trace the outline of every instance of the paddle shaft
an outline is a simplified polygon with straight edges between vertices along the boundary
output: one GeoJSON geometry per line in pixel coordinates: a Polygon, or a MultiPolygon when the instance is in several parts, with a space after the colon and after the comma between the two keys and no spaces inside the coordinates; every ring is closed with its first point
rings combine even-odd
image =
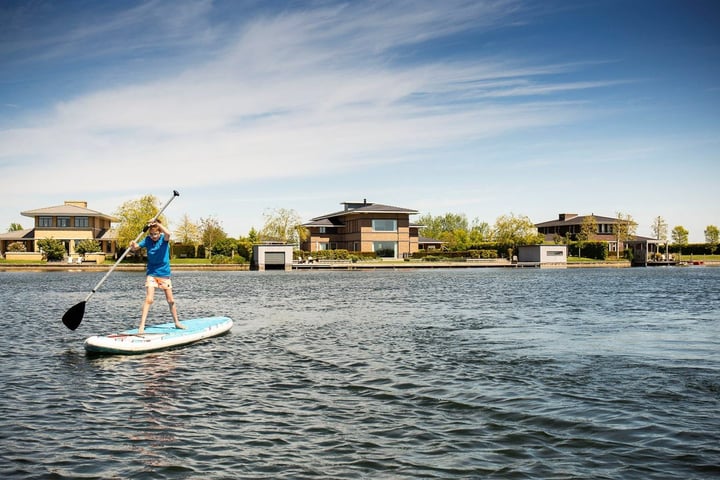
{"type": "MultiPolygon", "coordinates": [[[[101,286],[118,265],[128,254],[132,247],[132,242],[115,263],[102,278],[98,283],[87,296],[84,301],[87,302],[92,296],[101,286]]],[[[159,217],[169,205],[179,194],[177,191],[173,191],[173,195],[166,203],[158,212],[155,216],[149,223],[156,221],[159,217]]],[[[133,242],[137,242],[144,233],[145,233],[146,229],[143,229],[138,235],[133,242]]]]}

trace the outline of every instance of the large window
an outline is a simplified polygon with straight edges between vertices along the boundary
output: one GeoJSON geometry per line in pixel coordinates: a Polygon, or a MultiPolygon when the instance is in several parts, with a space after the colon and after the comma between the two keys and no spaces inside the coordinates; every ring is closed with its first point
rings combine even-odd
{"type": "Polygon", "coordinates": [[[372,219],[372,225],[373,231],[382,232],[393,232],[397,231],[397,220],[393,219],[372,219]]]}
{"type": "Polygon", "coordinates": [[[58,218],[57,216],[57,226],[60,227],[70,227],[70,217],[59,216],[58,218]]]}
{"type": "Polygon", "coordinates": [[[40,216],[38,219],[38,226],[41,227],[52,227],[52,217],[48,216],[40,216]]]}
{"type": "Polygon", "coordinates": [[[373,243],[373,251],[381,258],[397,258],[397,242],[383,241],[377,241],[373,243]]]}
{"type": "Polygon", "coordinates": [[[84,216],[82,217],[75,217],[75,227],[87,227],[89,226],[89,222],[88,217],[84,216]]]}

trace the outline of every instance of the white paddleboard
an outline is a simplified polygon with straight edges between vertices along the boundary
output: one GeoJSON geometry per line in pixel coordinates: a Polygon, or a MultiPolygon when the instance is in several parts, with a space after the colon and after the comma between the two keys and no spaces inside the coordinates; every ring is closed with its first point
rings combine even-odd
{"type": "Polygon", "coordinates": [[[128,330],[118,333],[101,336],[92,336],[86,339],[84,343],[85,348],[88,352],[114,354],[138,354],[180,346],[225,333],[233,327],[233,321],[227,317],[208,317],[184,320],[180,322],[187,328],[183,329],[176,328],[173,322],[146,327],[143,334],[139,334],[137,329],[128,330]]]}

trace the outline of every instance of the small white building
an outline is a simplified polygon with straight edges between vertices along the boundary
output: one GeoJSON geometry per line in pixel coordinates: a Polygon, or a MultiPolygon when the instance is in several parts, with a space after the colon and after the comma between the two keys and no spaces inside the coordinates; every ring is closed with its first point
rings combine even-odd
{"type": "Polygon", "coordinates": [[[518,247],[518,263],[536,264],[542,267],[548,267],[563,268],[567,266],[567,252],[568,250],[566,245],[529,245],[518,247]]]}
{"type": "Polygon", "coordinates": [[[251,269],[260,271],[271,270],[284,270],[288,271],[292,270],[293,252],[293,245],[281,243],[264,243],[253,246],[253,254],[251,264],[251,269]]]}

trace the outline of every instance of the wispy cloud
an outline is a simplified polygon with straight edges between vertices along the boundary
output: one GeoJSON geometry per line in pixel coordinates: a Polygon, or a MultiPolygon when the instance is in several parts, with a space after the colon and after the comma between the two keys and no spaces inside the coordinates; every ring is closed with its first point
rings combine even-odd
{"type": "Polygon", "coordinates": [[[17,56],[14,60],[28,63],[61,60],[79,61],[84,59],[151,51],[156,52],[164,48],[190,47],[199,44],[207,44],[212,40],[211,29],[205,19],[213,4],[209,0],[168,2],[154,0],[126,8],[127,4],[116,4],[112,2],[97,4],[94,8],[72,3],[61,4],[41,2],[22,2],[0,6],[0,54],[5,60],[17,56]]]}
{"type": "MultiPolygon", "coordinates": [[[[599,88],[607,82],[552,82],[548,75],[566,70],[568,66],[534,65],[478,54],[471,60],[401,62],[396,56],[398,49],[472,29],[499,28],[514,21],[517,2],[458,2],[452,6],[436,2],[380,3],[364,2],[324,8],[292,10],[235,23],[236,31],[224,24],[225,42],[208,49],[205,60],[194,58],[180,70],[140,83],[99,89],[58,103],[50,110],[24,121],[25,127],[0,131],[0,158],[21,158],[41,165],[50,179],[49,188],[67,188],[58,179],[72,180],[72,170],[92,169],[99,164],[120,166],[115,176],[149,188],[159,181],[208,185],[271,176],[303,175],[312,170],[342,170],[366,164],[407,160],[403,152],[438,148],[447,143],[502,134],[516,129],[567,122],[583,114],[581,106],[539,99],[555,92],[599,88]],[[511,103],[492,103],[492,97],[522,97],[511,103]]],[[[174,46],[193,40],[205,44],[208,37],[191,33],[186,39],[181,34],[195,19],[206,25],[202,17],[210,12],[207,4],[174,8],[152,1],[96,26],[70,29],[61,50],[107,35],[113,38],[101,43],[101,52],[108,53],[120,45],[117,34],[160,25],[154,34],[130,40],[129,49],[148,44],[174,46]]],[[[10,191],[22,188],[23,171],[9,167],[3,172],[10,191]]]]}

